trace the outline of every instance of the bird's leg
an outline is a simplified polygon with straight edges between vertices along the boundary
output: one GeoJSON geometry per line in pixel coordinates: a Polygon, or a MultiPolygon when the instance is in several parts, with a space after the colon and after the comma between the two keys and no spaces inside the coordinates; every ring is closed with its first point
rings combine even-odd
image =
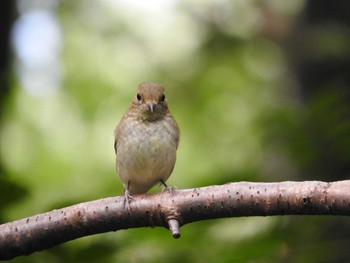
{"type": "Polygon", "coordinates": [[[164,187],[163,191],[167,191],[171,193],[176,190],[176,187],[170,187],[165,183],[163,179],[160,179],[160,182],[164,187]]]}
{"type": "Polygon", "coordinates": [[[126,209],[130,212],[131,211],[130,204],[131,200],[133,200],[133,197],[130,195],[129,190],[130,181],[128,181],[127,185],[124,185],[125,189],[124,196],[124,208],[128,208],[126,209]]]}
{"type": "Polygon", "coordinates": [[[163,179],[160,179],[160,183],[167,189],[168,187],[166,183],[165,183],[163,179]]]}

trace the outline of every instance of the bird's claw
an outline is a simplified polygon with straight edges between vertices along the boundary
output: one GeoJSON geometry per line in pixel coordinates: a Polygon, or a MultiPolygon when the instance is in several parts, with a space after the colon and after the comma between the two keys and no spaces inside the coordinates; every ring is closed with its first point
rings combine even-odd
{"type": "Polygon", "coordinates": [[[128,190],[126,190],[124,196],[124,204],[123,202],[124,208],[126,208],[130,213],[131,211],[130,204],[133,199],[134,198],[130,195],[128,190]]]}

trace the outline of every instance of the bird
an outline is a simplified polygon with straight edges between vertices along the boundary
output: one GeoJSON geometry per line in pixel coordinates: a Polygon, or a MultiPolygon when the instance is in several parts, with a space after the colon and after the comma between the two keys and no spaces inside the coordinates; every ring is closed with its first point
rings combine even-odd
{"type": "Polygon", "coordinates": [[[130,210],[130,204],[133,195],[145,193],[156,184],[161,184],[167,189],[166,181],[173,171],[175,165],[177,149],[179,144],[180,136],[180,131],[177,123],[168,108],[167,100],[164,93],[164,88],[162,84],[150,82],[144,82],[139,85],[135,96],[131,104],[117,125],[114,131],[114,148],[116,156],[116,169],[124,187],[124,206],[130,210]]]}

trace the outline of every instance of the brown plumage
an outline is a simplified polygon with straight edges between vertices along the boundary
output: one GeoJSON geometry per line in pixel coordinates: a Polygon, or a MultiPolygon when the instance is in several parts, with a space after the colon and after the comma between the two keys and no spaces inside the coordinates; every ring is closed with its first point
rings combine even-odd
{"type": "Polygon", "coordinates": [[[116,155],[116,166],[119,176],[123,182],[125,193],[125,203],[129,209],[130,195],[144,193],[157,183],[161,183],[166,186],[165,182],[169,177],[173,170],[176,159],[176,152],[179,141],[179,130],[178,125],[169,111],[164,93],[164,88],[161,84],[153,83],[143,83],[138,86],[138,91],[129,108],[122,118],[115,130],[115,142],[114,146],[116,155]]]}

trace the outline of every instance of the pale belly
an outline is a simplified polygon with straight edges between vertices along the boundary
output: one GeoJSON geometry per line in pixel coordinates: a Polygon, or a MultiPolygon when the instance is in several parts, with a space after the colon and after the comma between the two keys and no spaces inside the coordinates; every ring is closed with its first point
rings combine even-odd
{"type": "Polygon", "coordinates": [[[124,138],[119,138],[117,149],[117,167],[119,175],[125,186],[126,187],[129,183],[129,190],[130,194],[134,194],[147,192],[152,186],[160,182],[160,180],[166,181],[172,172],[176,161],[176,155],[175,130],[161,122],[146,125],[131,125],[122,132],[128,132],[128,136],[121,136],[124,138]]]}

